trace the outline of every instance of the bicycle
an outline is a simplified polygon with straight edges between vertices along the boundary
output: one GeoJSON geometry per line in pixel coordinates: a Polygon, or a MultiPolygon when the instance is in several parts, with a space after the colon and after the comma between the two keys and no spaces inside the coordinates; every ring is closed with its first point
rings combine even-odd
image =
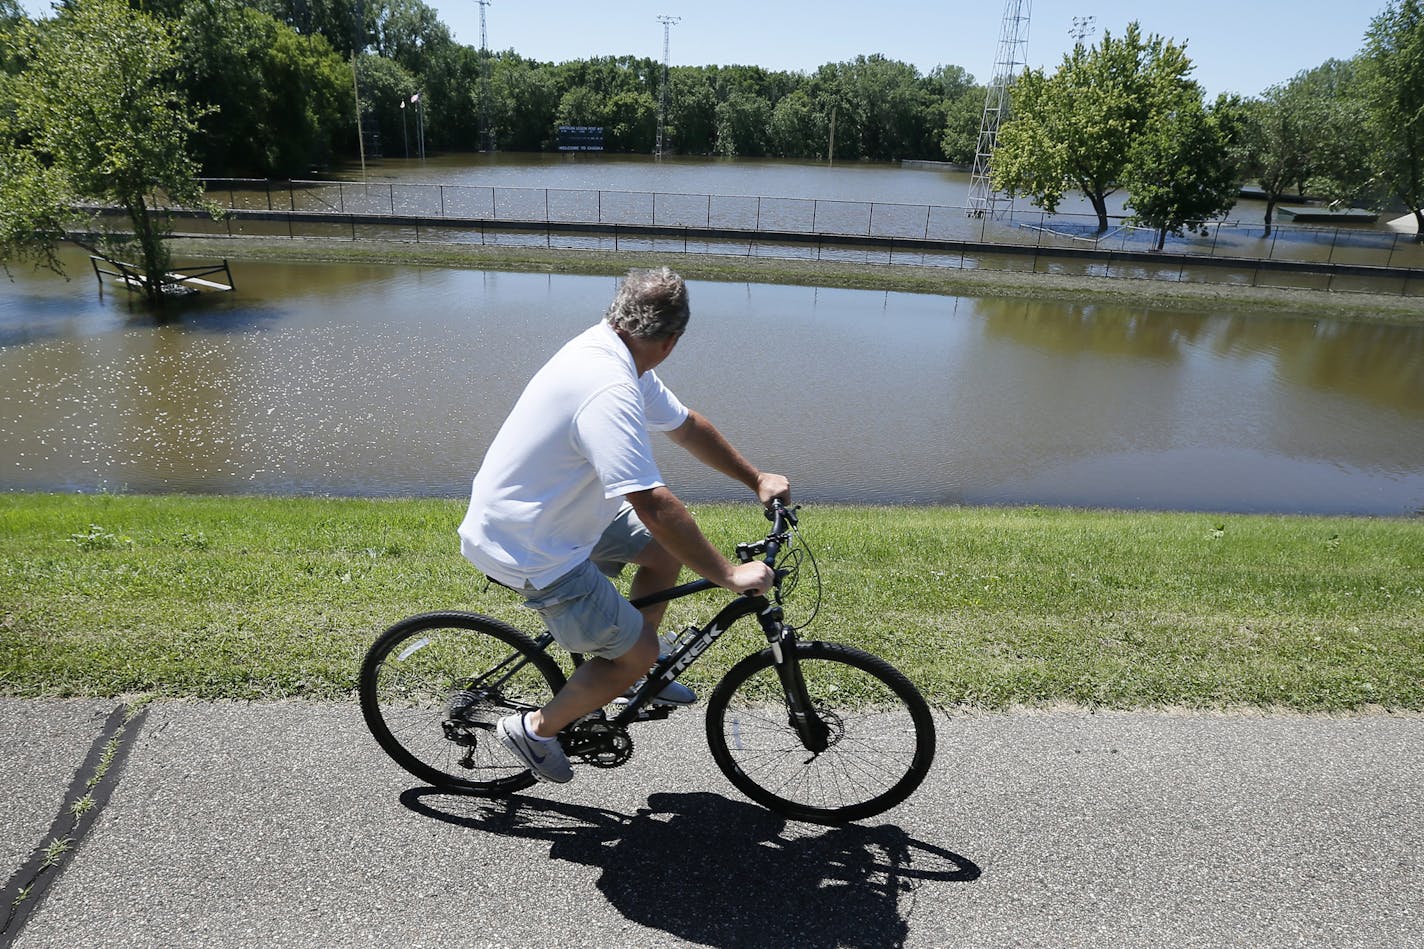
{"type": "MultiPolygon", "coordinates": [[[[931,708],[910,680],[882,659],[852,646],[797,638],[819,608],[820,574],[798,528],[798,510],[776,503],[766,512],[773,526],[762,540],[737,545],[736,554],[743,564],[760,556],[774,570],[774,588],[761,596],[738,595],[703,626],[686,628],[621,709],[597,711],[573,723],[558,736],[570,758],[601,769],[619,766],[632,756],[631,723],[666,719],[675,709],[652,702],[656,694],[685,671],[741,618],[755,615],[768,645],[736,663],[709,693],[705,733],[715,762],[731,783],[752,800],[792,819],[836,825],[877,815],[904,801],[926,777],[936,748],[931,708]],[[817,588],[811,617],[798,628],[785,623],[783,602],[798,586],[803,564],[809,564],[817,588]]],[[[370,648],[360,669],[359,696],[365,722],[381,748],[405,770],[437,787],[489,796],[505,796],[535,784],[535,777],[501,748],[493,733],[496,722],[508,713],[541,708],[567,680],[548,648],[555,642],[548,631],[534,638],[498,619],[470,612],[432,612],[405,618],[382,633],[370,648]]],[[[639,607],[717,588],[712,582],[698,579],[633,601],[639,607]]],[[[572,653],[575,668],[584,659],[572,653]]]]}

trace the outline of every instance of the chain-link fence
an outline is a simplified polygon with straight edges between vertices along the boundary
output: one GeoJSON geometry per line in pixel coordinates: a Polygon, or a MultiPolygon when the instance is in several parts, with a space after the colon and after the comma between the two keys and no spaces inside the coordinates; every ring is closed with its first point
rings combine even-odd
{"type": "Polygon", "coordinates": [[[1018,210],[999,216],[974,216],[961,207],[799,198],[426,184],[208,179],[208,200],[237,213],[205,227],[185,221],[183,232],[433,242],[782,257],[1087,274],[1220,283],[1246,283],[1424,295],[1424,246],[1409,235],[1374,228],[1277,225],[1267,234],[1263,223],[1216,222],[1200,234],[1169,238],[1158,253],[1156,232],[1112,219],[1108,232],[1099,233],[1097,216],[1018,210]]]}

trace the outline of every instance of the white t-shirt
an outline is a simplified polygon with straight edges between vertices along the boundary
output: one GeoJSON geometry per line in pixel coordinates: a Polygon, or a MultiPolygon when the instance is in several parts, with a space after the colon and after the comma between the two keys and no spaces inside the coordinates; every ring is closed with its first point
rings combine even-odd
{"type": "Polygon", "coordinates": [[[545,587],[584,561],[621,506],[623,495],[664,485],[652,453],[649,432],[674,430],[686,420],[689,411],[651,370],[639,376],[630,350],[608,323],[602,321],[565,344],[530,381],[492,443],[474,479],[470,505],[459,531],[463,555],[484,573],[507,585],[545,587]]]}

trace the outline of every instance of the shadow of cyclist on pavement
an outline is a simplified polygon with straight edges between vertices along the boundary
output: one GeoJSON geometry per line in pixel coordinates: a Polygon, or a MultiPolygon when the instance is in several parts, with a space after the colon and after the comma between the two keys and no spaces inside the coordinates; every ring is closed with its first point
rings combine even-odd
{"type": "Polygon", "coordinates": [[[919,880],[974,881],[981,870],[964,856],[915,840],[896,825],[825,827],[790,822],[762,808],[709,793],[656,793],[632,815],[595,807],[519,797],[491,800],[420,788],[401,794],[402,804],[418,814],[474,830],[550,842],[550,857],[602,868],[597,885],[611,905],[627,919],[689,941],[716,946],[767,945],[889,947],[904,945],[919,880]],[[668,854],[693,854],[694,860],[668,860],[668,854]]]}

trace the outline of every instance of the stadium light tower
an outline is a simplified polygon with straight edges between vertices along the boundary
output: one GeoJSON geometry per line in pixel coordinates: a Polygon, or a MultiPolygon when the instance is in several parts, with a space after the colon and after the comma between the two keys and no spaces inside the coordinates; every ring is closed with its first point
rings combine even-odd
{"type": "Polygon", "coordinates": [[[1094,16],[1076,16],[1072,18],[1069,34],[1073,37],[1076,46],[1083,45],[1085,39],[1094,34],[1096,29],[1094,16]]]}
{"type": "Polygon", "coordinates": [[[655,156],[660,160],[664,155],[666,121],[669,93],[668,89],[669,83],[669,43],[670,27],[680,22],[681,16],[660,15],[656,18],[663,24],[664,37],[663,64],[655,156]]]}
{"type": "Polygon", "coordinates": [[[476,0],[480,7],[481,90],[481,123],[485,141],[485,151],[495,151],[495,137],[491,122],[490,79],[490,56],[487,43],[486,22],[486,9],[492,0],[476,0]]]}
{"type": "Polygon", "coordinates": [[[991,180],[990,164],[999,129],[1009,106],[1009,89],[1020,72],[1025,68],[1032,0],[1006,0],[992,77],[988,85],[970,185],[968,214],[972,217],[995,217],[1004,210],[1012,211],[1012,200],[994,191],[991,180]]]}

